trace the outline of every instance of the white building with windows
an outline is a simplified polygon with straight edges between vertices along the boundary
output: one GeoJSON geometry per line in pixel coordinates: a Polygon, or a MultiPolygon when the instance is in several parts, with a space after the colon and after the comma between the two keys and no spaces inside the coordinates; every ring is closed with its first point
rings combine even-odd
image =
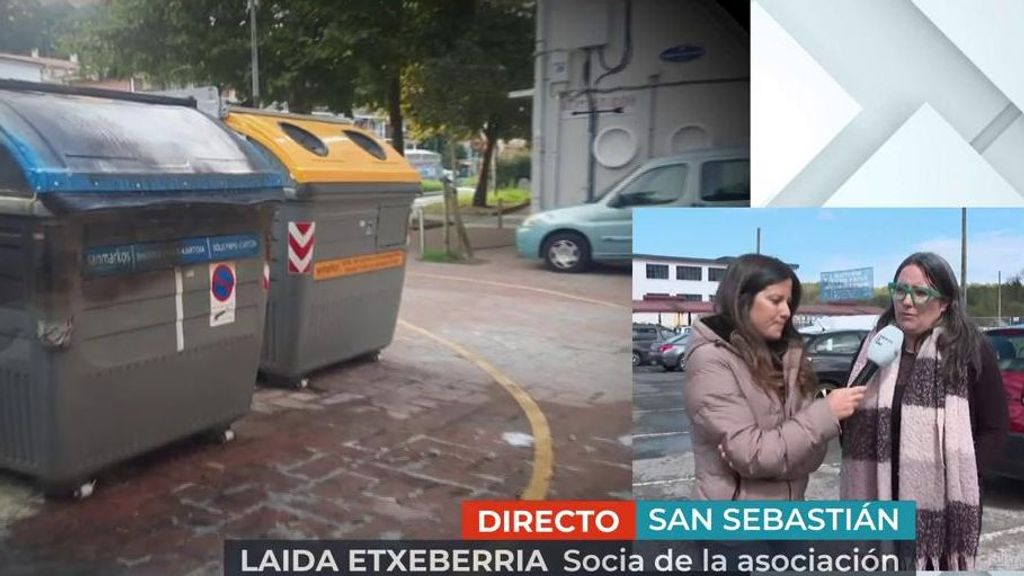
{"type": "Polygon", "coordinates": [[[696,302],[713,302],[714,295],[732,257],[709,259],[644,255],[635,255],[633,261],[633,273],[632,292],[633,300],[643,300],[647,297],[667,297],[696,302]]]}
{"type": "MultiPolygon", "coordinates": [[[[732,258],[707,259],[683,257],[674,257],[647,255],[635,255],[633,261],[632,298],[634,302],[654,299],[693,303],[704,303],[709,311],[714,300],[714,296],[732,258]]],[[[633,312],[633,322],[658,324],[671,328],[689,325],[694,318],[691,313],[669,311],[667,305],[665,311],[651,312],[633,312]]]]}

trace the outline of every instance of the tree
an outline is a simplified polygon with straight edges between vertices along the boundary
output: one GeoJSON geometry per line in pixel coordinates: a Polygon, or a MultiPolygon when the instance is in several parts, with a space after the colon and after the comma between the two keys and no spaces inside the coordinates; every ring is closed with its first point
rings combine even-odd
{"type": "Polygon", "coordinates": [[[37,49],[42,56],[68,58],[70,53],[61,49],[58,43],[59,39],[71,29],[73,23],[82,10],[65,1],[42,3],[38,0],[0,0],[0,51],[18,54],[28,54],[37,49]]]}
{"type": "Polygon", "coordinates": [[[336,58],[350,61],[354,69],[356,89],[355,98],[357,103],[387,111],[393,147],[400,153],[404,153],[404,112],[402,104],[404,71],[428,55],[441,53],[449,47],[444,31],[457,27],[472,0],[458,0],[442,2],[427,0],[349,0],[345,2],[325,1],[322,8],[328,16],[324,34],[324,46],[336,58]]]}
{"type": "MultiPolygon", "coordinates": [[[[404,115],[410,112],[420,126],[431,133],[463,137],[483,131],[488,141],[487,160],[493,158],[494,144],[502,135],[523,133],[528,118],[524,103],[508,101],[507,91],[532,84],[533,6],[520,0],[457,0],[442,2],[427,0],[262,0],[258,6],[261,92],[270,100],[288,103],[290,109],[301,113],[322,105],[335,112],[349,112],[355,102],[388,110],[394,147],[404,152],[404,115]]],[[[97,76],[143,76],[155,84],[213,84],[223,88],[231,87],[250,98],[249,24],[246,3],[242,0],[109,0],[79,26],[65,44],[81,54],[86,71],[97,76]]],[[[486,171],[478,191],[487,189],[486,171]]]]}
{"type": "MultiPolygon", "coordinates": [[[[100,7],[75,32],[66,43],[81,52],[83,64],[88,72],[101,76],[130,76],[140,74],[158,84],[191,83],[216,85],[222,89],[232,86],[251,101],[250,33],[247,7],[245,1],[201,0],[119,0],[100,7]]],[[[340,112],[350,111],[353,102],[355,69],[352,61],[342,59],[324,42],[329,3],[315,0],[262,1],[258,10],[262,92],[268,99],[288,103],[291,110],[305,113],[319,104],[340,112]]]]}
{"type": "Polygon", "coordinates": [[[450,50],[409,67],[404,76],[406,109],[423,135],[442,134],[450,138],[467,138],[482,132],[486,140],[482,170],[473,199],[473,206],[485,206],[489,175],[488,167],[493,160],[497,141],[502,138],[524,135],[528,132],[529,118],[528,103],[508,98],[509,91],[532,85],[533,65],[532,57],[534,28],[532,3],[509,0],[477,0],[464,23],[464,29],[451,31],[455,39],[450,50]]]}

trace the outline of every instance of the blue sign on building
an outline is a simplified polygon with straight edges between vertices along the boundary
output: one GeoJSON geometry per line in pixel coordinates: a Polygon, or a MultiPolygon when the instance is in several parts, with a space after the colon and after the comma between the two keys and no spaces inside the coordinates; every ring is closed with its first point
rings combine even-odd
{"type": "Polygon", "coordinates": [[[873,296],[873,267],[847,270],[826,272],[821,272],[820,299],[823,302],[872,300],[873,296]]]}

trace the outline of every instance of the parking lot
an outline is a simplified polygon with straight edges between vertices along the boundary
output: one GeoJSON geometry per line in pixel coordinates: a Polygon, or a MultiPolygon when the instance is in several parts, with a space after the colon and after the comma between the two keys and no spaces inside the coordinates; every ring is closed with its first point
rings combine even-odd
{"type": "MultiPolygon", "coordinates": [[[[683,375],[677,372],[665,372],[661,367],[643,366],[634,370],[633,442],[634,446],[634,499],[689,499],[694,481],[694,467],[690,439],[690,423],[683,408],[683,375]]],[[[978,569],[1024,569],[1024,481],[997,478],[986,481],[983,488],[983,522],[978,561],[978,569]]],[[[841,454],[837,440],[831,446],[824,464],[811,477],[807,495],[809,499],[838,499],[841,454]]]]}
{"type": "Polygon", "coordinates": [[[459,537],[459,501],[471,498],[630,498],[631,452],[629,448],[631,387],[626,340],[629,271],[604,270],[584,275],[557,275],[518,259],[507,243],[508,231],[497,231],[500,248],[480,250],[481,263],[469,265],[428,264],[410,258],[396,339],[378,361],[355,362],[316,373],[307,391],[257,388],[252,413],[234,426],[238,438],[225,446],[201,440],[183,442],[103,473],[93,496],[83,501],[45,500],[30,480],[0,471],[0,563],[8,573],[219,574],[223,542],[226,538],[322,538],[351,539],[459,537]]]}

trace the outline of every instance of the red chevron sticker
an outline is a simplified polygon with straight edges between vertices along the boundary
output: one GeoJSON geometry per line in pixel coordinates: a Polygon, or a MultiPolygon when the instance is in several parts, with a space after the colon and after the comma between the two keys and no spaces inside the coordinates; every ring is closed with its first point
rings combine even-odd
{"type": "Polygon", "coordinates": [[[290,274],[310,274],[315,242],[315,222],[290,222],[288,228],[289,233],[288,244],[288,270],[290,274]]]}

